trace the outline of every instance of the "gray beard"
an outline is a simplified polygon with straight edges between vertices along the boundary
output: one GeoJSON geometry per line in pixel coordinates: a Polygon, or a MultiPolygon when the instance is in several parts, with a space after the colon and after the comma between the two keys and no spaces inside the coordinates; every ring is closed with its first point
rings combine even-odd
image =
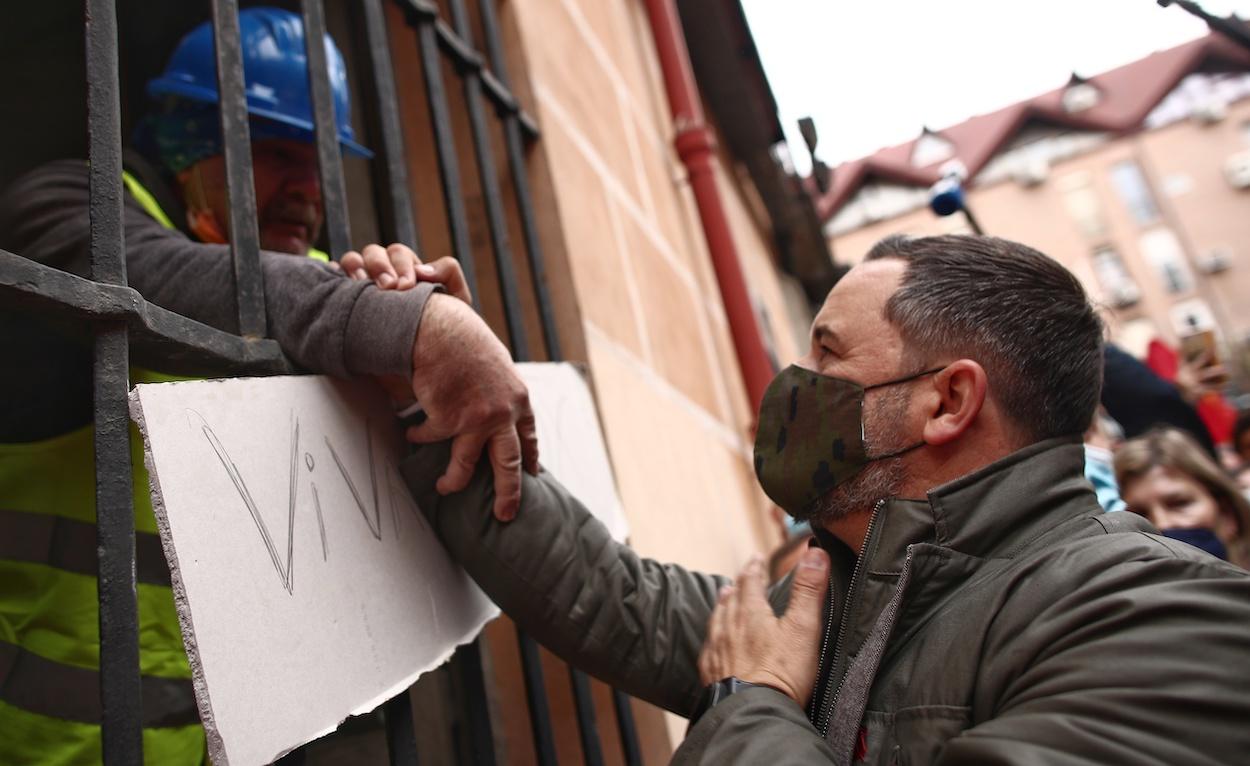
{"type": "Polygon", "coordinates": [[[855,476],[843,484],[837,486],[813,503],[806,516],[813,526],[826,526],[830,523],[853,515],[870,513],[880,500],[898,496],[907,474],[901,457],[892,457],[868,464],[855,476]]]}
{"type": "MultiPolygon", "coordinates": [[[[814,526],[823,526],[850,516],[871,512],[880,500],[898,496],[908,474],[902,455],[869,462],[854,477],[835,487],[815,502],[799,520],[808,521],[814,526]]],[[[893,389],[880,391],[876,406],[871,409],[865,407],[864,420],[867,455],[882,455],[906,448],[906,436],[898,432],[898,426],[902,421],[910,398],[906,390],[893,389]]]]}

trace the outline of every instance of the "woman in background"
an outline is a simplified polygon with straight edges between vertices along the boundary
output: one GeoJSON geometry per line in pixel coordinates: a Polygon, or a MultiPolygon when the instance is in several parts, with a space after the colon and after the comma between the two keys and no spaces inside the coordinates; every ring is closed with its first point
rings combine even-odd
{"type": "Polygon", "coordinates": [[[1165,535],[1193,545],[1244,568],[1250,568],[1250,505],[1235,482],[1227,476],[1191,437],[1175,429],[1157,429],[1124,443],[1115,454],[1114,465],[1121,496],[1130,510],[1144,516],[1165,535]]]}

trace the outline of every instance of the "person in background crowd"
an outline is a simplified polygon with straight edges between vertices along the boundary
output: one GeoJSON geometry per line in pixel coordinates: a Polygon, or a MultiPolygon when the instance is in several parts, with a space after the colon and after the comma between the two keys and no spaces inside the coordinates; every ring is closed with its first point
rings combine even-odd
{"type": "Polygon", "coordinates": [[[1222,390],[1229,378],[1228,369],[1209,350],[1191,357],[1157,339],[1149,343],[1144,363],[1164,380],[1174,385],[1187,404],[1194,409],[1214,444],[1221,449],[1216,456],[1224,464],[1226,453],[1224,448],[1230,444],[1232,428],[1236,417],[1236,409],[1224,398],[1222,390]]]}
{"type": "Polygon", "coordinates": [[[1242,466],[1250,465],[1250,411],[1242,411],[1238,415],[1233,427],[1232,438],[1232,446],[1242,466]]]}
{"type": "Polygon", "coordinates": [[[1104,409],[1100,406],[1084,438],[1085,460],[1085,475],[1094,488],[1100,505],[1106,512],[1125,510],[1125,504],[1121,497],[1113,468],[1114,448],[1123,441],[1124,436],[1122,428],[1106,414],[1104,409]]]}
{"type": "Polygon", "coordinates": [[[1148,366],[1127,352],[1111,343],[1104,346],[1104,370],[1101,403],[1108,415],[1122,426],[1125,436],[1132,438],[1143,434],[1157,426],[1168,426],[1182,430],[1194,438],[1210,456],[1217,456],[1215,445],[1203,420],[1177,387],[1157,374],[1148,366]]]}
{"type": "Polygon", "coordinates": [[[1250,499],[1250,411],[1242,410],[1234,422],[1230,447],[1236,459],[1236,466],[1232,469],[1234,477],[1246,496],[1250,499]]]}
{"type": "Polygon", "coordinates": [[[1174,429],[1158,429],[1123,444],[1115,454],[1116,477],[1129,510],[1145,517],[1166,536],[1186,542],[1243,568],[1250,568],[1250,503],[1239,488],[1187,434],[1174,429]]]}

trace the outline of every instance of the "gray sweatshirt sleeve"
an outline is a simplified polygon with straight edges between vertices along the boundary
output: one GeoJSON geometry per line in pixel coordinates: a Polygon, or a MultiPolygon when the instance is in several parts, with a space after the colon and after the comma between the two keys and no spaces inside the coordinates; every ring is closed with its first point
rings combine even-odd
{"type": "MultiPolygon", "coordinates": [[[[276,340],[290,359],[304,369],[343,377],[352,374],[410,374],[412,348],[425,303],[435,287],[427,283],[405,292],[380,291],[370,283],[354,281],[309,258],[262,251],[261,258],[269,336],[276,340]]],[[[166,229],[154,220],[127,193],[124,214],[128,283],[152,303],[227,332],[238,332],[232,265],[228,246],[196,243],[177,230],[166,229]]],[[[12,184],[0,202],[0,246],[36,261],[84,276],[89,272],[88,184],[86,164],[80,161],[59,161],[42,167],[12,184]]]]}

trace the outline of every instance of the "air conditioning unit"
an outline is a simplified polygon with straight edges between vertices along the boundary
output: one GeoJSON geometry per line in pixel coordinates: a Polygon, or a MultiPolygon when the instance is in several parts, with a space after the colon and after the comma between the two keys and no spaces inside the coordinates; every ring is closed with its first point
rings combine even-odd
{"type": "Polygon", "coordinates": [[[1025,160],[1017,165],[1012,172],[1012,178],[1023,186],[1030,187],[1042,184],[1047,180],[1049,172],[1049,163],[1043,157],[1033,157],[1025,160]]]}
{"type": "Polygon", "coordinates": [[[1236,189],[1243,189],[1250,188],[1250,151],[1243,151],[1227,157],[1223,169],[1227,181],[1236,189]]]}
{"type": "Polygon", "coordinates": [[[1122,309],[1130,307],[1138,303],[1141,297],[1140,289],[1134,284],[1125,284],[1117,287],[1113,290],[1110,296],[1110,302],[1113,307],[1117,309],[1122,309]]]}
{"type": "Polygon", "coordinates": [[[1199,256],[1197,264],[1201,271],[1207,274],[1213,274],[1223,272],[1232,266],[1232,254],[1230,249],[1226,247],[1218,247],[1207,250],[1199,256]]]}
{"type": "Polygon", "coordinates": [[[1194,119],[1200,123],[1205,124],[1214,124],[1224,119],[1227,115],[1227,106],[1223,101],[1213,98],[1204,101],[1198,104],[1192,109],[1191,114],[1194,119]]]}

